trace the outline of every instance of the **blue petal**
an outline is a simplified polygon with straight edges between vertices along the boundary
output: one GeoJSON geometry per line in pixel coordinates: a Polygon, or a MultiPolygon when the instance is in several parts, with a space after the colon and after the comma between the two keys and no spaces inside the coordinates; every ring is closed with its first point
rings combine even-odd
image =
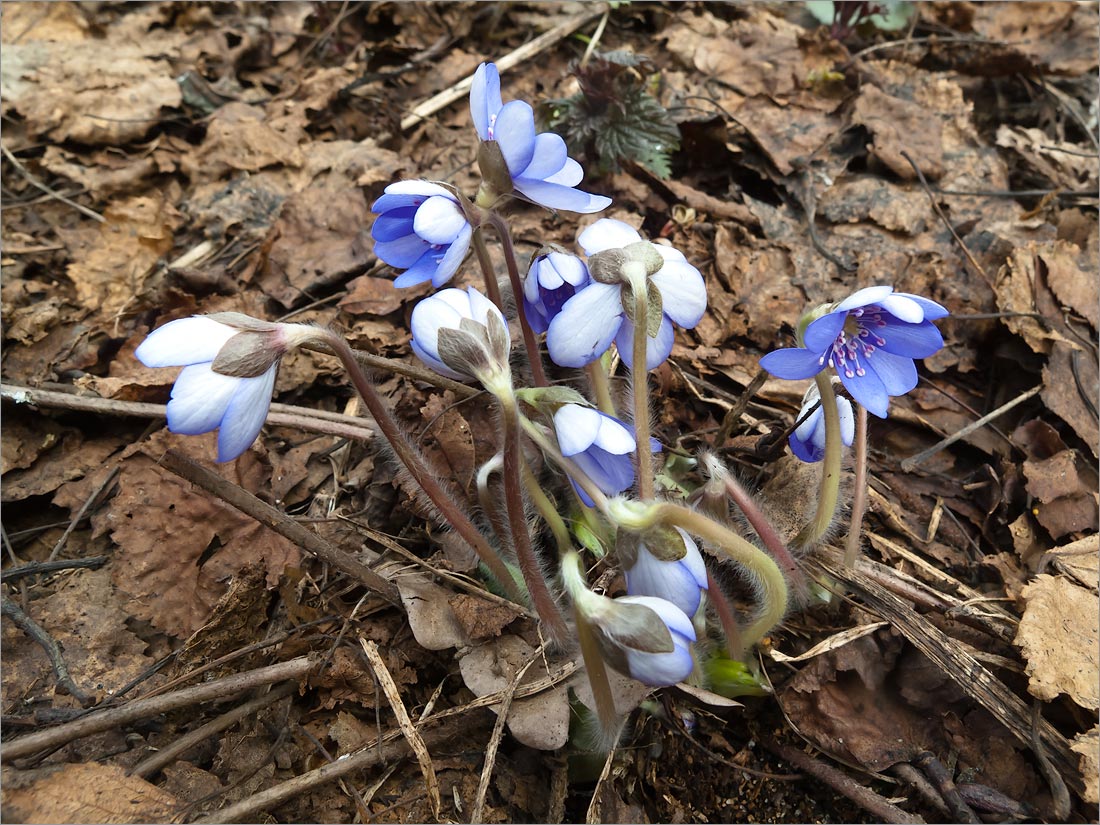
{"type": "Polygon", "coordinates": [[[928,357],[939,351],[944,345],[943,338],[937,327],[928,321],[918,324],[907,324],[900,322],[888,322],[885,327],[880,327],[875,330],[885,342],[879,349],[901,356],[912,358],[923,358],[928,357]]]}
{"type": "Polygon", "coordinates": [[[377,242],[387,242],[395,240],[405,235],[414,234],[414,225],[413,218],[417,208],[409,206],[388,211],[379,216],[374,222],[371,229],[372,238],[377,242]]]}
{"type": "Polygon", "coordinates": [[[434,371],[444,376],[460,381],[464,381],[469,380],[469,377],[455,371],[448,367],[441,361],[428,352],[418,344],[416,340],[412,340],[410,344],[411,348],[416,356],[427,366],[434,371]]]}
{"type": "Polygon", "coordinates": [[[513,182],[516,189],[534,203],[546,208],[564,210],[584,214],[589,214],[605,210],[612,202],[608,197],[591,194],[559,184],[525,178],[516,178],[513,182]]]}
{"type": "Polygon", "coordinates": [[[906,394],[918,384],[918,375],[913,359],[895,355],[883,350],[878,350],[870,356],[863,359],[863,364],[873,369],[882,382],[888,395],[893,396],[900,396],[906,394]]]}
{"type": "Polygon", "coordinates": [[[173,386],[170,400],[167,406],[167,422],[170,431],[177,434],[196,435],[212,431],[220,424],[241,379],[213,372],[208,364],[198,364],[184,367],[173,386]]]}
{"type": "Polygon", "coordinates": [[[536,136],[533,111],[530,105],[523,101],[510,101],[501,108],[493,129],[494,138],[499,145],[507,166],[513,177],[521,173],[531,162],[534,153],[536,136]]]}
{"type": "Polygon", "coordinates": [[[396,268],[403,269],[409,268],[419,260],[431,248],[429,244],[415,235],[411,234],[389,241],[375,243],[375,255],[386,263],[396,268]]]}
{"type": "Polygon", "coordinates": [[[397,208],[412,206],[417,206],[432,196],[439,195],[453,199],[454,197],[447,189],[439,185],[422,180],[405,180],[396,182],[387,186],[383,195],[372,204],[371,211],[377,213],[381,213],[397,208]]]}
{"type": "Polygon", "coordinates": [[[924,309],[918,302],[914,301],[906,295],[896,293],[885,297],[878,303],[882,308],[897,318],[907,323],[921,323],[924,319],[924,309]]]}
{"type": "MultiPolygon", "coordinates": [[[[653,370],[666,360],[671,352],[674,341],[674,330],[671,322],[667,316],[662,316],[661,326],[655,339],[647,336],[646,363],[646,370],[653,370]]],[[[616,336],[616,344],[623,362],[629,368],[633,368],[633,351],[634,325],[624,316],[619,331],[616,336]]]]}
{"type": "Polygon", "coordinates": [[[818,450],[810,441],[804,441],[799,439],[796,433],[792,433],[789,437],[788,443],[793,454],[802,461],[808,463],[814,463],[823,459],[823,451],[818,450]]]}
{"type": "Polygon", "coordinates": [[[583,180],[584,176],[583,169],[579,163],[571,158],[567,157],[560,169],[553,174],[544,178],[549,183],[554,183],[570,187],[575,187],[583,180]]]}
{"type": "Polygon", "coordinates": [[[620,297],[621,291],[619,286],[594,282],[579,291],[567,301],[559,314],[550,322],[546,340],[551,359],[560,366],[571,367],[582,367],[600,357],[609,348],[624,319],[620,297]]]}
{"type": "Polygon", "coordinates": [[[914,301],[920,305],[924,313],[924,320],[929,321],[945,317],[950,314],[948,310],[938,303],[930,300],[921,296],[905,293],[897,293],[899,295],[914,301]]]}
{"type": "Polygon", "coordinates": [[[433,285],[438,287],[450,281],[464,260],[469,247],[472,235],[472,227],[466,222],[460,230],[458,235],[447,251],[439,261],[437,270],[432,278],[433,285]]]}
{"type": "Polygon", "coordinates": [[[438,269],[436,257],[429,248],[421,258],[404,272],[397,276],[394,281],[394,287],[402,289],[412,287],[432,280],[438,269]]]}
{"type": "Polygon", "coordinates": [[[528,179],[539,180],[544,180],[562,171],[568,159],[568,151],[564,140],[557,134],[547,132],[539,134],[535,137],[534,152],[531,162],[518,176],[528,179]]]}
{"type": "Polygon", "coordinates": [[[788,380],[795,380],[807,378],[814,376],[824,368],[820,354],[803,348],[784,348],[768,353],[760,359],[760,366],[776,377],[788,380]]]}
{"type": "Polygon", "coordinates": [[[864,376],[854,375],[850,377],[843,371],[839,371],[839,375],[843,384],[853,398],[867,409],[871,413],[880,418],[886,418],[888,413],[889,396],[881,380],[873,370],[865,370],[864,376]]]}
{"type": "Polygon", "coordinates": [[[240,384],[229,404],[219,428],[218,441],[218,462],[222,463],[234,459],[246,451],[258,435],[267,417],[278,366],[274,365],[262,375],[251,378],[240,379],[240,384]]]}
{"type": "Polygon", "coordinates": [[[818,353],[822,353],[830,349],[843,329],[848,316],[846,311],[835,311],[815,320],[808,325],[803,334],[803,340],[806,348],[818,353]]]}
{"type": "Polygon", "coordinates": [[[600,414],[596,409],[577,404],[565,404],[559,408],[552,417],[559,448],[564,456],[571,457],[588,449],[596,439],[601,426],[600,414]]]}
{"type": "Polygon", "coordinates": [[[482,63],[475,72],[472,82],[470,93],[470,103],[471,117],[479,136],[483,140],[489,140],[489,123],[492,116],[497,114],[502,106],[499,73],[494,63],[482,63]]]}

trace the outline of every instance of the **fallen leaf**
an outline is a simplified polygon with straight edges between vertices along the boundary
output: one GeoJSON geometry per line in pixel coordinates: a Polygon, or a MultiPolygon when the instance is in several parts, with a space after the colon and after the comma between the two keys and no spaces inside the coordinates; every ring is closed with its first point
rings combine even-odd
{"type": "Polygon", "coordinates": [[[4,817],[14,821],[42,823],[134,823],[171,821],[180,808],[179,801],[172,795],[140,778],[131,776],[120,766],[91,762],[83,764],[67,764],[43,777],[25,784],[14,772],[4,769],[4,817]]]}
{"type": "Polygon", "coordinates": [[[1010,48],[1031,58],[1037,67],[1054,73],[1075,76],[1092,72],[1097,66],[1096,36],[1097,26],[1097,5],[1069,2],[1014,2],[1010,3],[974,3],[973,29],[976,34],[993,40],[1006,42],[1010,48]]]}
{"type": "Polygon", "coordinates": [[[1042,574],[1024,589],[1022,594],[1026,607],[1020,622],[1015,642],[1025,656],[1029,693],[1047,702],[1064,692],[1081,707],[1093,710],[1100,708],[1100,686],[1096,680],[1100,665],[1096,651],[1100,640],[1100,619],[1097,612],[1097,595],[1064,578],[1042,574]]]}
{"type": "Polygon", "coordinates": [[[184,156],[181,161],[182,170],[195,182],[221,179],[233,170],[252,172],[279,165],[297,167],[303,165],[304,157],[297,143],[305,135],[298,129],[280,131],[268,123],[263,109],[240,102],[231,102],[219,108],[212,116],[203,142],[192,154],[184,156]]]}
{"type": "Polygon", "coordinates": [[[425,575],[418,573],[394,578],[407,614],[410,628],[417,642],[427,650],[442,650],[471,644],[470,640],[456,617],[450,602],[453,592],[429,581],[425,575]]]}
{"type": "Polygon", "coordinates": [[[476,642],[499,636],[504,628],[521,615],[516,609],[472,595],[459,593],[452,596],[449,601],[457,620],[471,640],[476,642]]]}
{"type": "Polygon", "coordinates": [[[1096,590],[1100,587],[1100,535],[1094,534],[1048,551],[1046,557],[1056,569],[1072,577],[1084,586],[1096,590]]]}
{"type": "Polygon", "coordinates": [[[1071,749],[1081,755],[1080,768],[1085,785],[1084,798],[1086,802],[1095,805],[1100,803],[1100,751],[1100,725],[1096,725],[1092,730],[1078,734],[1071,749]]]}
{"type": "Polygon", "coordinates": [[[864,85],[854,105],[852,122],[867,128],[874,139],[868,150],[899,177],[905,180],[914,180],[917,176],[912,167],[901,153],[907,151],[927,179],[939,179],[944,173],[943,127],[939,117],[930,114],[927,108],[912,100],[905,100],[886,93],[873,84],[864,85]]]}

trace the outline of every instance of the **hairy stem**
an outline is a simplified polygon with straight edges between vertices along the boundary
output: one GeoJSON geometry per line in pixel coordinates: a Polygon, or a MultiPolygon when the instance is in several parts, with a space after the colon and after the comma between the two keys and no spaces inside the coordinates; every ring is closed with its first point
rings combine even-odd
{"type": "Polygon", "coordinates": [[[632,358],[633,420],[635,432],[639,499],[643,501],[654,500],[654,482],[652,452],[650,445],[650,429],[648,395],[647,345],[648,339],[648,301],[646,280],[643,272],[630,278],[634,300],[634,329],[632,358]]]}
{"type": "Polygon", "coordinates": [[[609,500],[603,492],[576,463],[561,454],[556,444],[552,442],[536,424],[520,414],[520,423],[524,431],[548,458],[573,479],[585,492],[594,503],[597,509],[604,513],[607,512],[609,500]]]}
{"type": "Polygon", "coordinates": [[[617,417],[615,406],[610,391],[609,375],[601,357],[585,366],[585,370],[598,407],[600,411],[610,416],[617,417]]]}
{"type": "Polygon", "coordinates": [[[866,507],[867,495],[867,436],[868,414],[865,408],[857,403],[857,413],[855,435],[855,486],[849,528],[844,557],[844,563],[847,568],[853,566],[859,553],[862,522],[866,507]]]}
{"type": "Polygon", "coordinates": [[[751,578],[760,608],[757,617],[742,631],[740,655],[736,658],[742,662],[747,651],[781,621],[786,612],[788,604],[788,589],[782,573],[772,558],[734,532],[703,515],[682,505],[670,502],[662,502],[653,506],[651,512],[656,522],[679,527],[691,534],[698,536],[723,552],[743,568],[751,578]]]}
{"type": "Polygon", "coordinates": [[[792,542],[795,546],[806,547],[814,544],[826,534],[837,509],[842,456],[842,443],[838,408],[830,377],[824,372],[819,372],[815,377],[824,417],[826,434],[826,444],[822,467],[822,476],[816,514],[813,520],[804,527],[792,542]]]}
{"type": "Polygon", "coordinates": [[[569,531],[557,508],[544,491],[525,458],[522,465],[523,481],[529,497],[540,515],[548,525],[554,538],[560,555],[569,550],[572,544],[569,531]]]}
{"type": "Polygon", "coordinates": [[[491,474],[503,471],[503,452],[501,451],[482,464],[478,471],[476,478],[477,492],[479,503],[494,532],[499,538],[502,545],[508,544],[508,531],[489,485],[491,474]]]}
{"type": "Polygon", "coordinates": [[[707,595],[714,607],[727,642],[727,651],[731,659],[735,659],[745,649],[742,639],[741,629],[734,615],[732,607],[723,589],[708,568],[707,575],[707,595]]]}
{"type": "Polygon", "coordinates": [[[341,336],[330,332],[326,338],[334,353],[339,357],[355,388],[363,400],[378,427],[403,465],[450,525],[473,549],[513,600],[522,603],[524,599],[502,560],[459,505],[437,479],[439,472],[430,467],[397,423],[375,388],[366,377],[349,345],[341,336]]]}
{"type": "Polygon", "coordinates": [[[533,376],[535,386],[542,387],[550,386],[544,371],[535,334],[528,321],[523,301],[523,288],[511,235],[507,222],[496,212],[489,210],[488,219],[496,231],[501,242],[505,261],[514,297],[518,317],[533,376]]]}
{"type": "Polygon", "coordinates": [[[558,605],[549,589],[531,541],[522,496],[522,466],[524,461],[520,439],[519,411],[514,396],[503,393],[498,399],[501,405],[504,429],[504,486],[506,507],[513,544],[521,572],[531,597],[532,603],[553,641],[559,644],[564,643],[568,635],[568,628],[558,605]]]}
{"type": "Polygon", "coordinates": [[[493,303],[503,314],[504,309],[499,286],[490,254],[482,232],[482,228],[478,227],[473,233],[472,240],[476,256],[483,273],[487,295],[493,303]]]}

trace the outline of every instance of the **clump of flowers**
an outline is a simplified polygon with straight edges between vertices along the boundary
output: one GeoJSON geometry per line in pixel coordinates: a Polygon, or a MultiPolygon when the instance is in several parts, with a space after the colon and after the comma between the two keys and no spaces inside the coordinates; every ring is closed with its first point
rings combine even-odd
{"type": "MultiPolygon", "coordinates": [[[[499,453],[477,474],[483,514],[469,513],[390,411],[345,339],[333,330],[268,322],[229,312],[174,321],[153,332],[137,350],[137,358],[150,367],[183,366],[167,410],[170,430],[191,435],[218,429],[218,461],[232,461],[251,446],[266,419],[280,358],[298,346],[337,356],[394,455],[449,527],[478,555],[484,577],[511,598],[534,608],[546,637],[561,650],[581,652],[604,731],[619,728],[605,665],[654,687],[704,679],[717,670],[701,661],[700,638],[725,637],[725,662],[752,663],[751,647],[773,631],[788,609],[790,589],[802,587],[798,565],[754,501],[712,455],[701,459],[709,475],[701,500],[673,489],[658,490],[655,457],[668,454],[651,434],[648,375],[672,353],[676,327],[691,329],[702,319],[708,302],[701,272],[670,244],[649,241],[624,220],[598,219],[577,236],[578,251],[543,245],[522,278],[505,211],[514,201],[585,214],[603,211],[612,199],[581,190],[584,173],[558,134],[536,131],[532,108],[526,101],[502,102],[498,70],[487,62],[474,75],[469,102],[482,181],[471,198],[445,182],[414,180],[392,182],[373,205],[375,253],[397,271],[395,286],[444,285],[476,258],[486,290],[446,288],[420,300],[411,312],[411,350],[425,367],[419,378],[476,383],[499,416],[499,453]],[[708,567],[719,556],[750,585],[751,607],[736,607],[714,582],[708,567]],[[494,233],[508,273],[510,296],[497,281],[486,230],[494,233]],[[627,404],[615,396],[610,371],[620,360],[631,378],[627,404]],[[761,546],[731,527],[729,502],[742,509],[761,546]],[[484,479],[499,471],[503,501],[496,501],[484,479]],[[596,564],[611,575],[589,578],[596,564]],[[538,472],[543,461],[557,472],[538,472]],[[542,334],[551,364],[543,360],[542,334]]],[[[865,410],[883,418],[892,399],[916,384],[915,360],[934,353],[944,342],[932,322],[947,312],[937,303],[878,285],[809,311],[798,324],[797,346],[767,354],[760,365],[781,379],[815,379],[789,443],[796,456],[824,466],[819,512],[795,543],[812,544],[833,518],[842,451],[865,438],[865,410]],[[851,397],[835,397],[832,372],[851,397]]]]}

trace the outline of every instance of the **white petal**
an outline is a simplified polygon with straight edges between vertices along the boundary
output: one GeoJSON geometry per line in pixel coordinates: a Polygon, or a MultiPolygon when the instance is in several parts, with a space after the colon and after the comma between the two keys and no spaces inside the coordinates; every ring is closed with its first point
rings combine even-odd
{"type": "Polygon", "coordinates": [[[840,420],[840,427],[842,442],[850,447],[854,441],[855,433],[855,424],[853,410],[850,401],[846,398],[838,396],[837,401],[840,420]]]}
{"type": "Polygon", "coordinates": [[[592,362],[607,350],[620,327],[623,319],[620,286],[598,283],[592,283],[579,291],[566,302],[561,311],[550,323],[546,340],[551,359],[560,366],[580,367],[592,362]]]}
{"type": "Polygon", "coordinates": [[[893,292],[893,286],[881,285],[864,288],[858,291],[839,303],[833,312],[859,308],[867,305],[880,303],[882,299],[893,292]]]}
{"type": "Polygon", "coordinates": [[[554,425],[559,447],[564,456],[569,457],[584,452],[594,443],[601,426],[601,416],[597,410],[577,404],[566,404],[559,408],[554,415],[554,425]]]}
{"type": "Polygon", "coordinates": [[[195,435],[211,431],[218,427],[241,379],[213,372],[208,363],[185,367],[176,380],[167,409],[167,418],[170,431],[181,434],[195,435]]]}
{"type": "Polygon", "coordinates": [[[615,601],[633,604],[640,604],[653,610],[666,625],[672,633],[679,634],[692,641],[696,641],[696,633],[690,618],[674,605],[666,600],[654,597],[644,596],[626,596],[615,599],[615,601]]]}
{"type": "Polygon", "coordinates": [[[213,361],[224,344],[240,331],[201,315],[173,321],[159,328],[149,335],[135,351],[135,356],[147,367],[183,366],[213,361]]]}
{"type": "Polygon", "coordinates": [[[578,243],[584,250],[586,255],[590,256],[604,250],[624,247],[641,240],[641,236],[634,228],[623,222],[615,219],[604,218],[597,221],[582,231],[578,238],[578,243]]]}
{"type": "Polygon", "coordinates": [[[621,455],[632,452],[636,449],[636,440],[634,435],[624,424],[605,414],[599,414],[600,420],[597,434],[594,443],[609,453],[616,455],[621,455]]]}
{"type": "Polygon", "coordinates": [[[669,261],[650,279],[661,293],[663,312],[676,324],[685,328],[693,328],[701,319],[706,309],[707,299],[706,287],[701,274],[696,268],[685,262],[669,261]]]}
{"type": "Polygon", "coordinates": [[[240,456],[254,442],[262,427],[268,413],[277,370],[277,363],[262,375],[251,378],[240,379],[238,389],[229,403],[219,429],[218,442],[218,462],[225,462],[240,456]]]}
{"type": "Polygon", "coordinates": [[[418,195],[427,198],[433,196],[441,196],[455,201],[454,195],[444,187],[424,180],[402,180],[389,185],[383,190],[386,194],[409,195],[418,195]]]}
{"type": "Polygon", "coordinates": [[[880,306],[902,321],[910,323],[921,323],[924,319],[924,309],[915,301],[901,294],[892,294],[877,302],[880,306]]]}
{"type": "Polygon", "coordinates": [[[456,203],[451,199],[438,196],[433,196],[420,205],[414,216],[413,229],[417,236],[431,244],[444,245],[451,244],[467,224],[465,217],[456,203]]]}

